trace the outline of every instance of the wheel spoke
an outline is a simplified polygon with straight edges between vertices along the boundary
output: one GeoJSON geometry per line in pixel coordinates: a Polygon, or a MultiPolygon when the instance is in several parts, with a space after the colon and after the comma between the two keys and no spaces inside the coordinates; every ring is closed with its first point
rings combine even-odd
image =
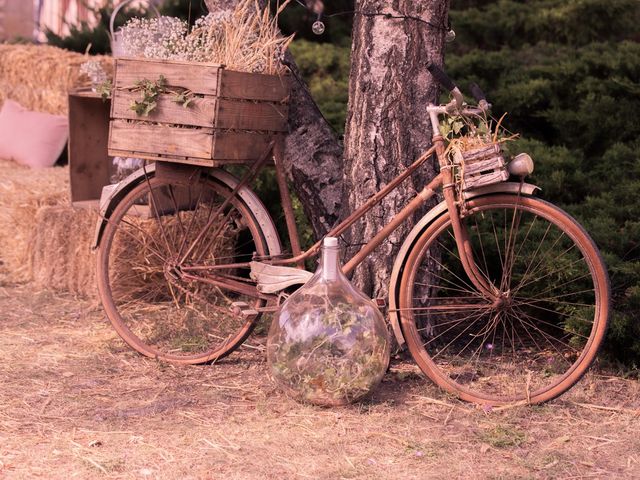
{"type": "MultiPolygon", "coordinates": [[[[560,357],[565,358],[561,351],[557,348],[557,344],[560,344],[566,348],[576,353],[578,350],[566,343],[562,341],[555,337],[553,337],[545,332],[535,324],[535,322],[540,323],[539,319],[536,319],[532,317],[520,310],[518,310],[519,315],[515,316],[521,323],[525,324],[534,330],[541,334],[541,335],[556,351],[560,357]]],[[[570,364],[571,362],[566,361],[570,364]]]]}
{"type": "Polygon", "coordinates": [[[566,296],[570,296],[584,293],[589,292],[594,292],[593,288],[586,289],[575,292],[570,293],[552,297],[540,297],[548,292],[549,292],[578,281],[583,280],[590,277],[592,275],[588,272],[581,276],[565,282],[559,285],[554,285],[546,289],[541,292],[535,292],[538,294],[530,299],[549,298],[558,298],[566,296]]]}
{"type": "Polygon", "coordinates": [[[228,197],[230,190],[218,183],[203,178],[198,181],[165,180],[150,176],[126,195],[111,215],[100,247],[99,276],[102,298],[108,317],[125,341],[143,354],[180,363],[199,363],[221,357],[236,348],[250,332],[255,320],[235,315],[230,308],[232,302],[242,301],[256,308],[264,305],[246,268],[234,265],[224,268],[224,262],[233,264],[256,253],[260,255],[267,254],[260,228],[241,199],[228,197]],[[206,262],[215,263],[218,282],[200,281],[178,262],[186,253],[190,249],[191,267],[206,274],[206,262]],[[225,211],[220,216],[216,213],[226,202],[225,211]],[[203,265],[193,262],[196,257],[203,258],[203,265]],[[226,287],[222,280],[234,283],[234,287],[226,287]],[[234,288],[242,284],[242,289],[234,288]]]}
{"type": "MultiPolygon", "coordinates": [[[[485,313],[481,311],[481,312],[474,315],[470,315],[466,318],[474,320],[468,325],[450,341],[437,353],[431,358],[435,358],[442,352],[446,351],[448,347],[452,345],[458,339],[480,320],[485,313]]],[[[427,345],[431,343],[455,327],[455,325],[453,325],[439,335],[433,338],[429,341],[424,344],[427,345]]],[[[460,320],[462,321],[456,323],[456,325],[460,323],[465,320],[460,320]]]]}
{"type": "Polygon", "coordinates": [[[606,319],[588,319],[600,313],[599,302],[606,298],[607,291],[597,279],[593,268],[603,270],[601,262],[588,237],[576,229],[575,223],[565,214],[543,202],[527,197],[498,195],[474,200],[465,218],[476,267],[498,290],[498,297],[489,299],[467,283],[448,216],[433,222],[416,241],[409,253],[402,279],[399,309],[403,315],[403,328],[409,349],[425,372],[446,389],[482,403],[536,402],[546,400],[569,388],[586,369],[593,356],[585,353],[588,348],[592,353],[597,347],[592,340],[594,330],[606,324],[606,319]]]}

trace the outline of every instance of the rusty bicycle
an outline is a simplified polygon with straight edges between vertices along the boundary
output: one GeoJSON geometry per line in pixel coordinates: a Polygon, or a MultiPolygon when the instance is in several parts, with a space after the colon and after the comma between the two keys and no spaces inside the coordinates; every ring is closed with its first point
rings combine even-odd
{"type": "MultiPolygon", "coordinates": [[[[607,271],[596,245],[579,223],[559,208],[535,196],[537,187],[523,180],[534,169],[530,156],[521,153],[506,166],[495,143],[485,145],[452,160],[441,132],[440,119],[452,116],[471,118],[486,114],[490,106],[478,88],[473,88],[478,105],[466,104],[459,89],[435,64],[428,69],[454,97],[448,104],[427,106],[433,128],[433,145],[404,171],[327,234],[338,237],[435,155],[441,171],[393,219],[344,264],[344,272],[352,272],[398,225],[408,220],[439,191],[445,199],[416,222],[396,256],[386,304],[388,318],[399,344],[406,346],[422,371],[439,386],[465,400],[490,405],[543,402],[557,397],[577,382],[592,363],[603,340],[608,321],[610,292],[607,271]]],[[[261,314],[275,310],[280,293],[307,278],[299,266],[319,253],[320,241],[305,251],[300,248],[289,193],[280,162],[282,141],[273,141],[263,156],[239,178],[222,169],[157,161],[132,174],[103,204],[96,238],[99,293],[109,320],[126,343],[144,355],[183,365],[216,361],[236,349],[251,333],[261,314]],[[292,252],[285,253],[273,220],[250,184],[263,167],[274,159],[292,252]]]]}

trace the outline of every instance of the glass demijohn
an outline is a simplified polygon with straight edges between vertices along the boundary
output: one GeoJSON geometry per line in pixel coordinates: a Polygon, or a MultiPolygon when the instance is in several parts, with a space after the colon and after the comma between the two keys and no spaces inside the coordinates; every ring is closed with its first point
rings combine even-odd
{"type": "Polygon", "coordinates": [[[267,351],[270,370],[274,379],[286,392],[300,401],[327,406],[343,405],[355,401],[367,394],[380,382],[388,367],[390,356],[390,346],[388,333],[382,314],[373,302],[351,284],[343,273],[339,261],[339,249],[336,237],[328,237],[324,240],[320,265],[312,278],[286,300],[275,316],[268,336],[267,351]]]}

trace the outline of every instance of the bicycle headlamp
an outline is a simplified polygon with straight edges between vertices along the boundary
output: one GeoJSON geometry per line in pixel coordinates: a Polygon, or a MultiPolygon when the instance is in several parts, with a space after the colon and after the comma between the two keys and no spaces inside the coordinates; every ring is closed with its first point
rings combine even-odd
{"type": "Polygon", "coordinates": [[[533,160],[529,154],[525,153],[520,153],[514,157],[512,161],[506,166],[510,174],[517,176],[524,177],[530,175],[534,170],[534,164],[533,160]]]}

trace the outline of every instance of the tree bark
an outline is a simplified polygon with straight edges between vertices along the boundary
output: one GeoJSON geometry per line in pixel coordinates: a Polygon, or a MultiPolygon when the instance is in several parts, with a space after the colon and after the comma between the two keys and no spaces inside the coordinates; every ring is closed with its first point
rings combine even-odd
{"type": "Polygon", "coordinates": [[[285,166],[289,177],[291,178],[294,190],[300,199],[307,217],[311,223],[316,239],[325,235],[339,218],[342,212],[343,163],[342,158],[343,149],[335,132],[320,112],[305,83],[301,79],[291,53],[287,51],[285,60],[292,72],[294,78],[289,105],[289,133],[286,138],[285,153],[285,166]]]}
{"type": "MultiPolygon", "coordinates": [[[[397,0],[390,2],[379,0],[358,0],[356,4],[349,90],[349,105],[345,136],[345,155],[344,198],[349,211],[353,211],[398,174],[430,146],[432,133],[426,106],[437,99],[438,88],[425,67],[428,60],[441,64],[443,59],[444,36],[448,10],[448,0],[397,0]]],[[[401,226],[356,269],[353,280],[356,285],[374,298],[386,298],[394,257],[411,227],[410,221],[401,226]]],[[[376,234],[435,174],[434,165],[426,164],[423,170],[390,195],[350,230],[350,243],[362,243],[376,234]]]]}

